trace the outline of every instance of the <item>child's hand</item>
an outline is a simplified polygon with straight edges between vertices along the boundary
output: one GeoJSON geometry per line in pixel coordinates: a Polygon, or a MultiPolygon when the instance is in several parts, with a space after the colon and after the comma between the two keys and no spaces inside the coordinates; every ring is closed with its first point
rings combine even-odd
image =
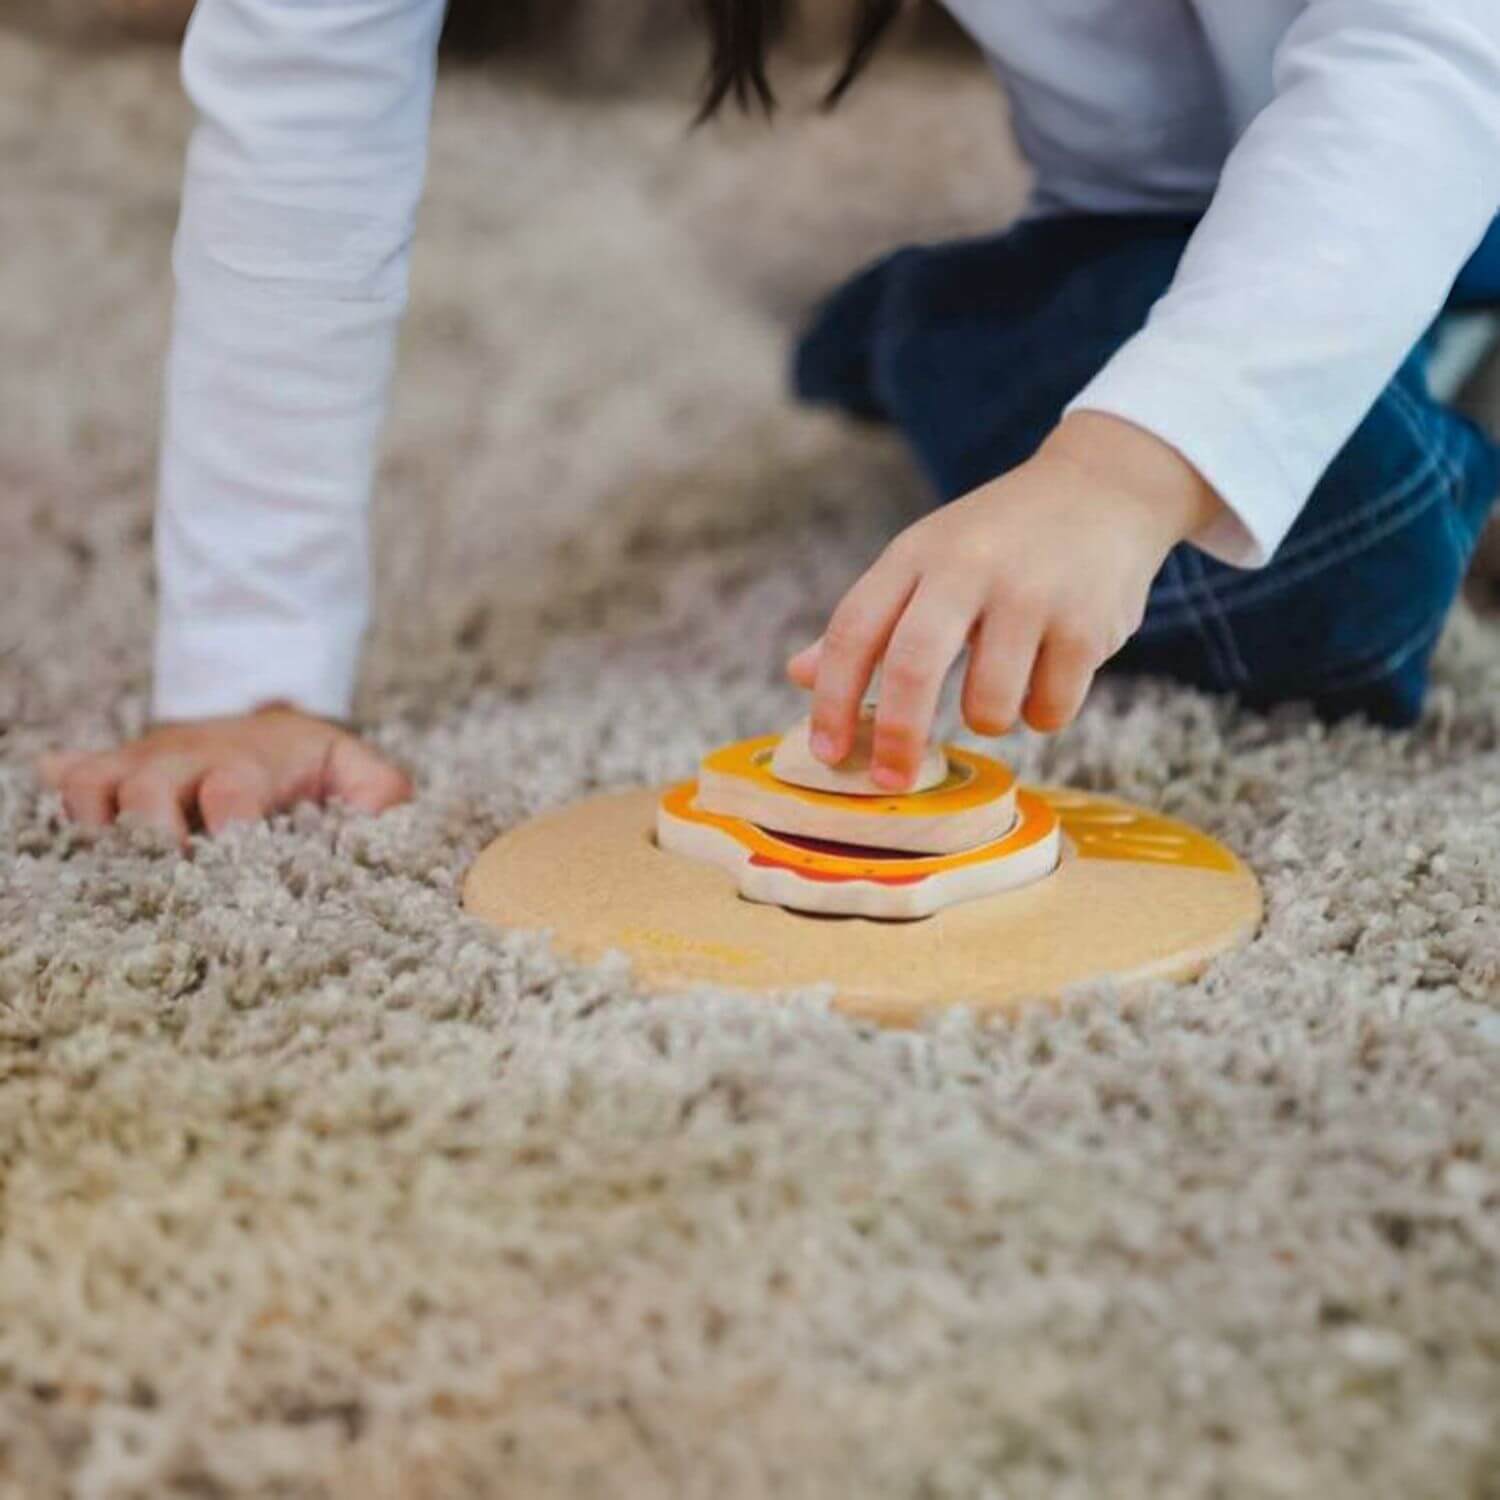
{"type": "Polygon", "coordinates": [[[412,788],[404,773],[356,737],[325,721],[279,706],[248,715],[161,726],[117,750],[99,753],[55,753],[44,758],[39,771],[47,785],[61,794],[68,816],[86,826],[103,827],[125,813],[183,842],[195,822],[213,834],[234,822],[256,821],[305,799],[320,802],[337,799],[365,812],[378,813],[410,798],[412,788]]]}
{"type": "Polygon", "coordinates": [[[1172,547],[1206,523],[1221,505],[1207,483],[1175,450],[1140,428],[1101,413],[1070,415],[1030,462],[907,528],[843,598],[821,639],[791,659],[791,679],[813,692],[813,751],[832,765],[849,753],[862,700],[877,664],[882,664],[872,775],[895,791],[908,786],[916,772],[946,675],[967,642],[971,649],[962,702],[965,721],[977,734],[1003,734],[1022,716],[1036,730],[1055,731],[1075,718],[1097,669],[1127,641],[1140,624],[1150,584],[1172,547]]]}

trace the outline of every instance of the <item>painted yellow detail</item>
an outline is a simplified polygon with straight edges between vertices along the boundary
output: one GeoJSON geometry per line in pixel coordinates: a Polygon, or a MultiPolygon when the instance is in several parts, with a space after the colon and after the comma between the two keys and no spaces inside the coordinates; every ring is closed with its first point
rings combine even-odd
{"type": "Polygon", "coordinates": [[[1045,788],[1037,790],[1060,816],[1063,830],[1081,858],[1126,861],[1235,873],[1243,868],[1238,858],[1220,842],[1188,825],[1108,799],[1072,790],[1045,788]]]}

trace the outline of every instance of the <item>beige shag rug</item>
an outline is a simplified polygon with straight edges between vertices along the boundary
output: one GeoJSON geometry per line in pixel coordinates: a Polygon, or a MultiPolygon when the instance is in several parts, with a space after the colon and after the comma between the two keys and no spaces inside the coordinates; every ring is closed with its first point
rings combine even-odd
{"type": "Polygon", "coordinates": [[[453,76],[444,87],[406,351],[381,491],[381,612],[363,701],[370,724],[418,773],[418,802],[377,824],[311,811],[176,857],[127,832],[92,839],[65,827],[27,769],[46,742],[104,739],[141,721],[147,664],[151,458],[184,111],[165,55],[76,58],[0,39],[0,844],[0,1495],[6,1500],[899,1497],[903,1500],[1496,1500],[1500,1458],[1500,636],[1466,618],[1446,643],[1428,720],[1409,737],[1245,716],[1187,692],[1110,687],[1057,743],[1014,746],[1022,765],[1197,818],[1245,852],[1266,880],[1270,917],[1262,939],[1191,988],[988,1028],[957,1011],[922,1034],[884,1034],[834,1017],[817,994],[786,1004],[640,994],[620,969],[570,969],[537,936],[483,931],[457,914],[457,883],[480,844],[526,815],[595,789],[685,773],[705,746],[782,723],[795,708],[776,668],[921,493],[894,445],[788,408],[780,371],[798,313],[844,269],[898,239],[1003,221],[1021,192],[987,81],[953,62],[891,59],[846,115],[682,136],[687,83],[591,103],[518,72],[453,76]]]}

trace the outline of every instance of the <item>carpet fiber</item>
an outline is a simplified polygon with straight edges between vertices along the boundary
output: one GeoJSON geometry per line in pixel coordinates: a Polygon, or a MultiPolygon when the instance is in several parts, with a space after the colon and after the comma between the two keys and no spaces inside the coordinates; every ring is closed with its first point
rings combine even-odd
{"type": "Polygon", "coordinates": [[[1429,717],[1411,736],[1251,717],[1183,691],[1111,685],[1058,741],[1009,748],[1024,769],[1138,799],[1202,823],[1248,856],[1268,888],[1265,934],[1194,987],[987,1028],[958,1010],[920,1034],[883,1033],[840,1020],[817,994],[781,1004],[639,993],[620,969],[574,970],[534,935],[484,931],[457,914],[457,884],[479,846],[523,817],[592,790],[685,774],[705,747],[785,722],[796,708],[777,666],[921,494],[893,444],[787,407],[781,365],[797,314],[842,270],[900,238],[1003,221],[1021,193],[992,93],[978,72],[938,60],[889,61],[845,115],[683,136],[684,87],[590,102],[519,72],[447,80],[380,502],[380,613],[361,701],[367,723],[418,775],[419,800],[378,823],[309,810],[177,857],[130,830],[92,838],[66,827],[27,769],[45,743],[102,741],[141,722],[147,673],[151,457],[184,113],[167,56],[69,57],[0,34],[0,721],[0,1496],[7,1500],[902,1497],[906,1500],[1493,1499],[1500,1494],[1500,634],[1462,617],[1444,646],[1429,717]]]}

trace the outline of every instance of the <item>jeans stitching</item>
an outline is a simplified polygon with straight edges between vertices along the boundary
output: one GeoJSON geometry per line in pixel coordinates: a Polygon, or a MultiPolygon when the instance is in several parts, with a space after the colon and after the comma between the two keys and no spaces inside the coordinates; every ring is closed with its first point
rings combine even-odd
{"type": "MultiPolygon", "coordinates": [[[[1445,608],[1436,619],[1424,622],[1373,661],[1350,665],[1314,677],[1306,689],[1313,694],[1350,691],[1392,675],[1441,634],[1449,615],[1445,608]]],[[[1445,532],[1451,547],[1454,543],[1450,520],[1455,508],[1457,487],[1462,483],[1462,469],[1452,456],[1454,445],[1451,434],[1445,434],[1432,451],[1433,465],[1441,479],[1442,489],[1436,497],[1448,500],[1443,512],[1445,532]]],[[[1454,554],[1461,571],[1464,558],[1463,551],[1454,554]]],[[[1409,408],[1402,416],[1409,418],[1413,413],[1409,408]]]]}
{"type": "Polygon", "coordinates": [[[1378,660],[1314,679],[1309,688],[1309,692],[1320,693],[1344,691],[1366,685],[1394,673],[1422,649],[1433,642],[1441,633],[1446,624],[1446,614],[1436,621],[1425,623],[1381,655],[1378,660]]]}
{"type": "Polygon", "coordinates": [[[1208,579],[1202,558],[1196,551],[1188,551],[1181,554],[1185,563],[1191,561],[1204,587],[1204,599],[1219,632],[1231,678],[1242,684],[1249,682],[1251,674],[1242,657],[1228,617],[1208,579]]]}
{"type": "MultiPolygon", "coordinates": [[[[1434,453],[1435,462],[1445,481],[1447,504],[1442,513],[1445,534],[1456,570],[1461,578],[1466,571],[1476,538],[1463,524],[1463,497],[1469,482],[1463,464],[1456,454],[1455,432],[1460,429],[1452,428],[1444,432],[1434,453]]],[[[1409,414],[1421,415],[1410,397],[1405,397],[1409,414]]]]}
{"type": "MultiPolygon", "coordinates": [[[[1463,479],[1461,466],[1453,454],[1453,440],[1451,432],[1445,430],[1437,437],[1433,452],[1434,465],[1443,483],[1447,503],[1441,510],[1443,530],[1453,562],[1461,575],[1466,565],[1469,542],[1455,529],[1463,479]]],[[[1398,395],[1396,405],[1414,439],[1418,437],[1422,414],[1420,407],[1405,392],[1392,392],[1398,395]]]]}
{"type": "MultiPolygon", "coordinates": [[[[1205,622],[1189,602],[1187,606],[1190,617],[1189,623],[1202,644],[1208,658],[1210,668],[1218,684],[1226,688],[1233,680],[1208,629],[1205,622]]],[[[1182,578],[1184,566],[1182,554],[1175,552],[1169,556],[1167,565],[1182,578]]]]}

